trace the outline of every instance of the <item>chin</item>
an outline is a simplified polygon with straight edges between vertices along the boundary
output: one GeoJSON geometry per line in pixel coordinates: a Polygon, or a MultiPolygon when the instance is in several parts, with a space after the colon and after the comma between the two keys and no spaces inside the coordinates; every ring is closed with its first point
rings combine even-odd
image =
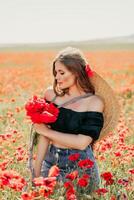
{"type": "Polygon", "coordinates": [[[61,90],[68,89],[70,87],[60,87],[61,90]]]}

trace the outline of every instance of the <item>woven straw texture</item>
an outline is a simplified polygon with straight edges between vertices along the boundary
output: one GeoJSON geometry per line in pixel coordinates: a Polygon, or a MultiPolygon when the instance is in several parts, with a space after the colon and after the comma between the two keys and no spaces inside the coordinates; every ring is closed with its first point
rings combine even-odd
{"type": "Polygon", "coordinates": [[[104,125],[101,131],[100,136],[98,140],[98,141],[105,137],[107,134],[115,129],[118,123],[119,118],[120,114],[120,106],[115,93],[113,90],[105,80],[99,75],[95,72],[94,73],[93,77],[90,77],[90,79],[95,88],[95,94],[101,97],[104,103],[104,125]]]}

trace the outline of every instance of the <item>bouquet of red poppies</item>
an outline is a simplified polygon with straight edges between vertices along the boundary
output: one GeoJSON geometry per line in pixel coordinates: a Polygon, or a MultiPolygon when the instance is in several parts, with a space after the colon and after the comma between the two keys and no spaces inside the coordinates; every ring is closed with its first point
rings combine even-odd
{"type": "Polygon", "coordinates": [[[32,96],[34,97],[28,101],[25,106],[27,116],[30,117],[30,118],[33,123],[51,123],[55,122],[57,118],[59,113],[59,109],[52,103],[47,103],[45,99],[46,98],[40,98],[36,96],[32,96]]]}

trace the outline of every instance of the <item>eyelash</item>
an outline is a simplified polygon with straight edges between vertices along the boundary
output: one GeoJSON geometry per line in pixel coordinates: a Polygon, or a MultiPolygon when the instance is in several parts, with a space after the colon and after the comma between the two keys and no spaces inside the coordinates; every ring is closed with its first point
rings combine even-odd
{"type": "MultiPolygon", "coordinates": [[[[65,73],[63,72],[59,73],[62,75],[65,73]]],[[[57,73],[56,71],[55,75],[55,77],[57,73]]]]}

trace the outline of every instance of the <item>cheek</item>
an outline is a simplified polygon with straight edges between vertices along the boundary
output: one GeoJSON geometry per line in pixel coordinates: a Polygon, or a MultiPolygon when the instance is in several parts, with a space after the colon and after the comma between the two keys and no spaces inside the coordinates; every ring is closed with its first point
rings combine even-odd
{"type": "Polygon", "coordinates": [[[74,76],[73,75],[69,73],[70,74],[66,74],[64,78],[65,81],[74,82],[74,76]]]}
{"type": "Polygon", "coordinates": [[[67,77],[66,82],[68,85],[72,85],[75,84],[75,78],[74,77],[70,75],[71,76],[67,77]]]}
{"type": "Polygon", "coordinates": [[[70,79],[70,75],[66,75],[64,78],[65,81],[69,81],[70,79]]]}

